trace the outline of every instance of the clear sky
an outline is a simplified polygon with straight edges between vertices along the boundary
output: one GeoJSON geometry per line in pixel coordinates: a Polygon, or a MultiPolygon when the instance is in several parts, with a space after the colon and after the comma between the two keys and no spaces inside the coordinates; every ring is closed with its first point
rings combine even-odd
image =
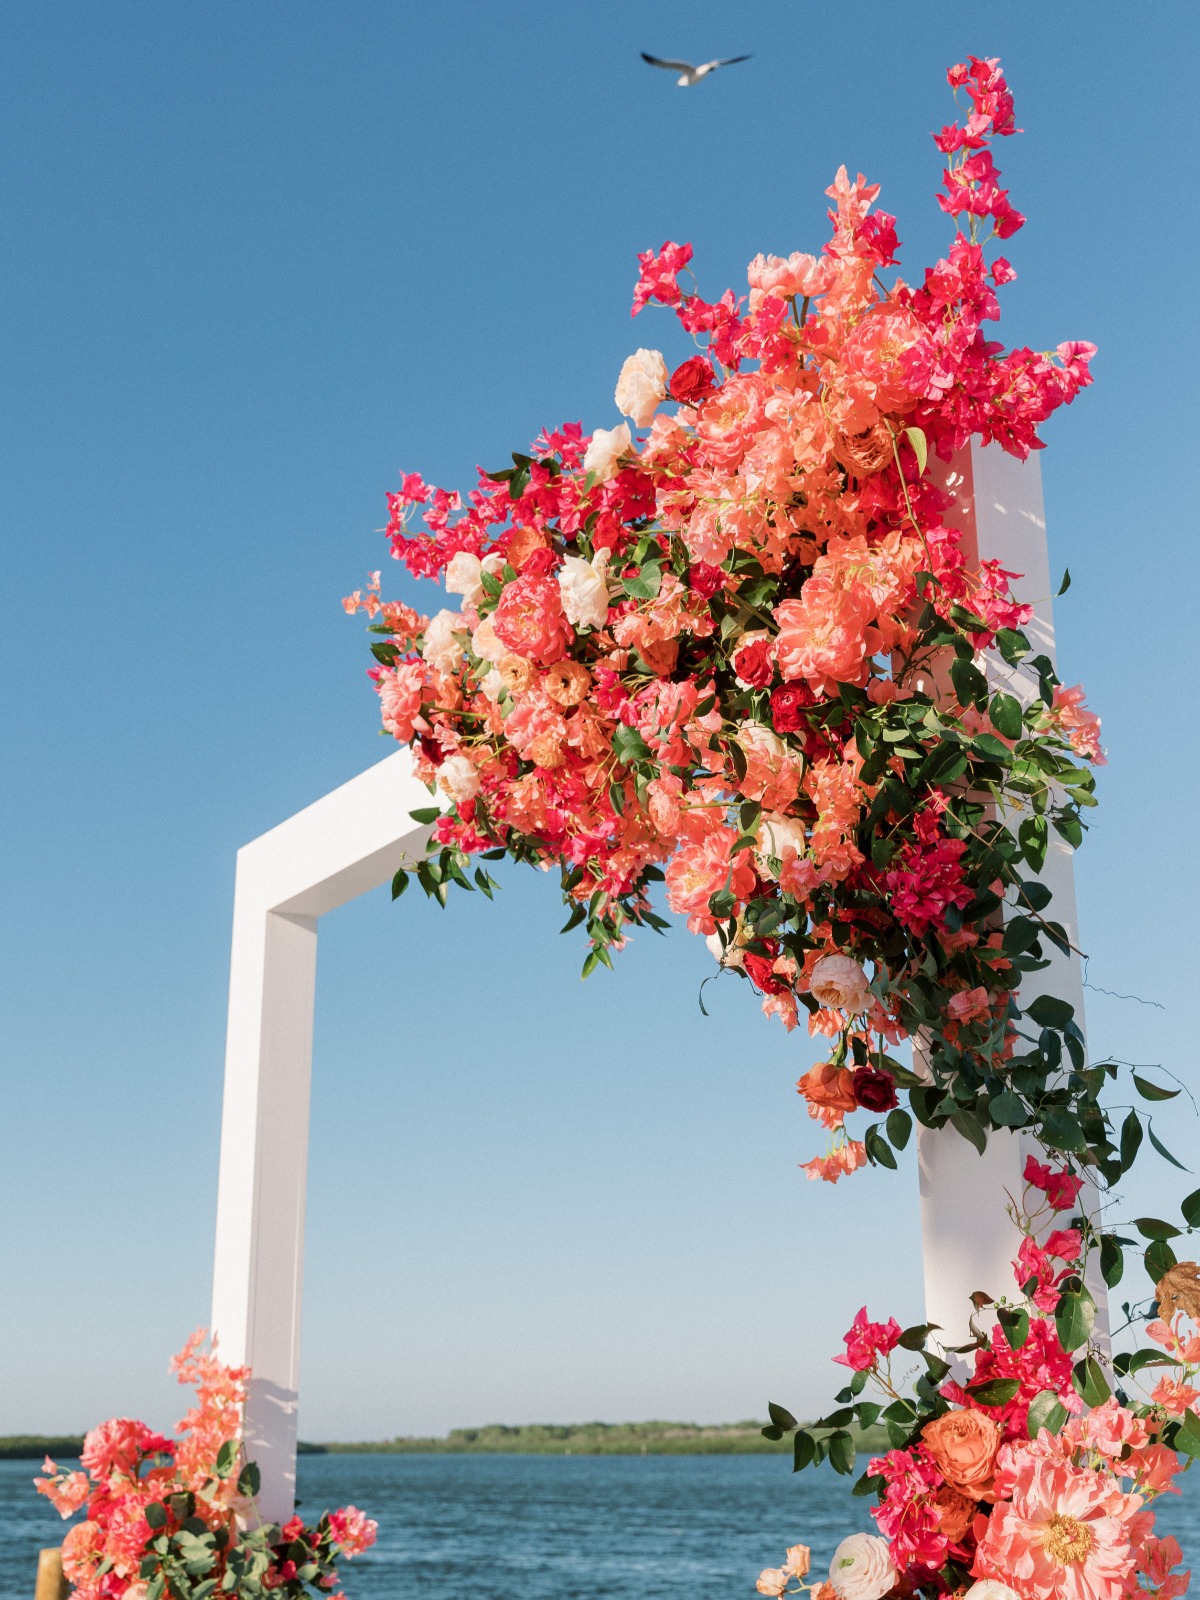
{"type": "MultiPolygon", "coordinates": [[[[118,1412],[165,1424],[179,1412],[165,1360],[207,1315],[235,848],[382,756],[362,628],[338,603],[375,566],[399,585],[378,532],[399,469],[466,488],[476,461],[498,466],[545,424],[613,425],[616,371],[637,343],[684,354],[671,318],[628,319],[635,251],[689,238],[710,299],[760,250],[816,249],[824,239],[824,189],[841,161],[881,182],[914,275],[948,242],[929,131],[949,117],[944,68],[969,52],[1004,57],[1026,134],[998,152],[1029,227],[1014,240],[1003,336],[1011,343],[1097,342],[1096,385],[1052,425],[1044,466],[1053,563],[1075,576],[1058,610],[1061,668],[1106,718],[1102,808],[1078,866],[1091,983],[1165,1008],[1088,994],[1093,1053],[1166,1063],[1195,1083],[1194,653],[1196,417],[1194,5],[866,0],[830,10],[805,0],[411,4],[409,0],[9,0],[3,28],[0,158],[4,203],[3,740],[0,984],[0,1432],[81,1427],[118,1412]],[[639,49],[700,59],[752,51],[754,59],[686,92],[640,62],[639,49]]],[[[771,1400],[818,1405],[836,1380],[828,1359],[859,1304],[915,1320],[920,1304],[915,1172],[861,1174],[832,1192],[796,1172],[818,1143],[792,1087],[816,1051],[760,1017],[747,985],[714,985],[707,1022],[695,1002],[711,958],[686,932],[635,941],[618,968],[580,985],[552,879],[508,870],[499,903],[363,900],[322,925],[301,1433],[369,1437],[490,1421],[754,1416],[771,1400]]],[[[1183,1189],[1150,1172],[1134,1212],[1183,1189]]],[[[1174,1143],[1200,1152],[1195,1120],[1178,1115],[1174,1143]]]]}

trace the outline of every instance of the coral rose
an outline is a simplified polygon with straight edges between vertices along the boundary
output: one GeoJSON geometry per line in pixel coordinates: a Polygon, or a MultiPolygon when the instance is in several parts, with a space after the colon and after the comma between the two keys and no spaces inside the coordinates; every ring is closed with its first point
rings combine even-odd
{"type": "Polygon", "coordinates": [[[563,610],[558,584],[549,578],[520,576],[505,587],[492,618],[493,628],[498,638],[513,652],[542,665],[552,664],[566,653],[573,636],[563,610]]]}
{"type": "Polygon", "coordinates": [[[667,368],[662,354],[658,351],[640,348],[624,362],[615,390],[615,402],[620,412],[629,417],[639,429],[649,426],[657,407],[667,394],[667,368]]]}
{"type": "Polygon", "coordinates": [[[815,1066],[798,1080],[797,1089],[809,1105],[810,1114],[828,1127],[838,1127],[846,1114],[856,1109],[858,1104],[853,1091],[853,1075],[849,1069],[829,1063],[822,1063],[815,1066]]]}
{"type": "Polygon", "coordinates": [[[813,967],[809,983],[810,991],[823,1007],[840,1009],[852,1015],[857,1014],[864,1010],[870,999],[869,983],[863,967],[853,958],[841,953],[833,953],[820,958],[813,967]]]}
{"type": "Polygon", "coordinates": [[[896,1583],[899,1575],[892,1561],[887,1541],[875,1535],[856,1533],[843,1540],[837,1547],[830,1566],[829,1581],[839,1600],[880,1600],[896,1583]]]}
{"type": "Polygon", "coordinates": [[[1001,1433],[997,1424],[979,1410],[958,1408],[926,1423],[921,1436],[926,1449],[948,1484],[962,1493],[977,1499],[991,1499],[996,1456],[1001,1440],[1001,1433]]]}

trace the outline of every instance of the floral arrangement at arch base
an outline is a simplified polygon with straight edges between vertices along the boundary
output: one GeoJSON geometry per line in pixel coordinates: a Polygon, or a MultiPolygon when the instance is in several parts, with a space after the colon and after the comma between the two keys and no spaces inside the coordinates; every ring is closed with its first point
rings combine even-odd
{"type": "Polygon", "coordinates": [[[248,1369],[227,1366],[202,1349],[205,1334],[197,1332],[170,1364],[182,1383],[196,1387],[197,1401],[179,1424],[175,1441],[130,1418],[113,1418],[90,1431],[84,1440],[80,1470],[62,1471],[48,1457],[36,1486],[66,1519],[86,1507],[86,1516],[66,1533],[62,1568],[77,1600],[208,1600],[223,1596],[293,1600],[317,1594],[341,1600],[336,1561],[363,1553],[376,1539],[376,1524],[353,1506],[327,1513],[310,1526],[297,1514],[281,1526],[264,1522],[257,1511],[258,1468],[246,1458],[242,1441],[248,1369]]]}
{"type": "MultiPolygon", "coordinates": [[[[852,1423],[885,1422],[893,1447],[860,1479],[881,1531],[846,1541],[817,1600],[972,1593],[972,1600],[1101,1600],[1182,1593],[1178,1547],[1155,1536],[1147,1499],[1171,1487],[1179,1456],[1200,1454],[1199,1332],[1180,1330],[1188,1300],[1150,1324],[1160,1348],[1114,1358],[1092,1337],[1091,1256],[1114,1287],[1132,1239],[1103,1226],[1079,1190],[1113,1191],[1146,1138],[1176,1163],[1140,1110],[1102,1105],[1123,1069],[1090,1061],[1071,1004],[1049,993],[1023,1003],[1021,983],[1073,948],[1040,875],[1052,837],[1079,846],[1100,762],[1099,721],[1024,632],[1033,608],[1012,593],[1016,574],[974,556],[955,521],[945,468],[972,440],[1027,458],[1045,421],[1090,383],[1091,344],[1005,349],[992,330],[1013,265],[996,249],[1021,228],[991,147],[1019,130],[999,62],[971,57],[947,74],[964,114],[934,136],[944,160],[939,207],[956,225],[945,257],[911,280],[899,276],[896,219],[876,208],[878,188],[841,170],[830,188],[832,234],[819,253],[753,259],[745,297],[702,298],[691,274],[692,247],[670,242],[641,256],[632,312],[669,307],[694,346],[678,364],[645,347],[624,362],[614,400],[628,420],[586,435],[577,423],[550,430],[462,498],[408,473],[389,502],[391,554],[458,600],[427,615],[382,595],[379,574],[343,603],[368,615],[383,730],[406,745],[439,804],[412,814],[432,830],[417,882],[444,906],[451,886],[493,894],[487,863],[506,856],[559,874],[571,928],[586,932],[585,978],[641,929],[665,930],[653,893],[708,942],[722,974],[751,983],[768,1014],[829,1040],[827,1059],[800,1077],[799,1094],[829,1140],[804,1170],[831,1183],[869,1163],[893,1168],[914,1127],[951,1128],[982,1152],[993,1130],[1022,1130],[1044,1156],[1025,1172],[1041,1216],[1012,1200],[1022,1232],[1015,1298],[975,1297],[997,1317],[960,1356],[975,1363],[961,1384],[928,1330],[859,1320],[847,1341],[852,1378],[833,1414],[808,1429],[774,1406],[773,1432],[794,1429],[797,1467],[821,1460],[853,1472],[852,1423]],[[1178,1368],[1136,1404],[1121,1384],[1156,1362],[1178,1368]],[[897,1349],[924,1363],[910,1397],[888,1364],[897,1349]],[[919,1038],[920,1073],[892,1052],[919,1038]],[[848,1117],[879,1118],[852,1135],[848,1117]]],[[[1171,1248],[1181,1229],[1153,1218],[1136,1220],[1159,1303],[1197,1275],[1171,1248]]],[[[807,1588],[808,1552],[799,1545],[757,1585],[767,1595],[807,1588]]],[[[1176,1093],[1134,1073],[1132,1089],[1152,1103],[1176,1093]]],[[[1200,1226],[1200,1190],[1183,1203],[1185,1227],[1200,1226]]]]}

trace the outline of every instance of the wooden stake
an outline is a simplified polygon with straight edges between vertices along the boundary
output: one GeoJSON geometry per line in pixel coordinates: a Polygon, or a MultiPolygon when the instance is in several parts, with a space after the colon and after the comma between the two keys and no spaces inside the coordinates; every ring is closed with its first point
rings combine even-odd
{"type": "Polygon", "coordinates": [[[35,1596],[35,1600],[67,1600],[70,1593],[70,1586],[64,1575],[61,1548],[56,1547],[40,1550],[35,1596]]]}

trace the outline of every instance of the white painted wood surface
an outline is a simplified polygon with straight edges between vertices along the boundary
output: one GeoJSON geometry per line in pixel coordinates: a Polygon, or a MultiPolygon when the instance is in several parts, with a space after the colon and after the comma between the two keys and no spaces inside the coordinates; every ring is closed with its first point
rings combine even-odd
{"type": "MultiPolygon", "coordinates": [[[[1007,1214],[1008,1197],[1021,1198],[1026,1154],[1042,1152],[1029,1137],[999,1130],[990,1134],[983,1156],[953,1129],[919,1131],[918,1148],[926,1308],[927,1319],[944,1330],[938,1337],[949,1347],[969,1341],[970,1294],[979,1290],[995,1295],[1016,1293],[1012,1264],[1020,1238],[1007,1214]]],[[[963,529],[969,561],[996,560],[1005,569],[1022,575],[1012,586],[1016,599],[1034,605],[1034,616],[1024,628],[1036,653],[1056,660],[1051,581],[1039,455],[1021,463],[996,446],[973,445],[955,460],[948,481],[957,501],[946,522],[963,529]]],[[[1042,993],[1051,993],[1073,1005],[1077,1024],[1084,1030],[1084,997],[1080,959],[1064,955],[1043,941],[1050,963],[1043,972],[1029,975],[1021,987],[1022,1004],[1042,993]]],[[[1072,945],[1079,947],[1072,850],[1052,831],[1042,878],[1054,897],[1048,913],[1066,929],[1072,945]]],[[[985,664],[990,679],[1025,702],[1038,696],[1037,677],[1024,664],[1014,669],[997,658],[985,664]]],[[[1095,1262],[1087,1280],[1098,1305],[1097,1338],[1103,1337],[1107,1325],[1105,1288],[1095,1262]]],[[[1090,1184],[1082,1199],[1094,1214],[1097,1196],[1090,1184]]]]}
{"type": "MultiPolygon", "coordinates": [[[[429,829],[412,823],[408,812],[433,803],[413,774],[409,751],[401,750],[243,848],[238,854],[222,1129],[212,1321],[223,1359],[254,1369],[247,1411],[247,1449],[262,1471],[261,1507],[266,1518],[282,1521],[292,1514],[294,1497],[306,1172],[318,918],[389,880],[398,867],[420,858],[429,829]]],[[[952,1129],[920,1133],[918,1148],[927,1318],[942,1325],[945,1344],[965,1343],[970,1294],[981,1287],[994,1295],[1014,1287],[1011,1270],[1017,1238],[1005,1212],[1007,1193],[1019,1194],[1024,1151],[1019,1137],[993,1134],[983,1158],[952,1129]]],[[[959,461],[956,487],[968,540],[977,540],[979,555],[1025,575],[1015,590],[1036,605],[1029,633],[1037,651],[1055,654],[1039,461],[1020,464],[997,449],[974,448],[959,461]]],[[[1044,875],[1055,896],[1055,914],[1077,943],[1071,852],[1059,840],[1051,844],[1044,875]]],[[[1079,964],[1057,955],[1040,982],[1084,1013],[1079,964]]],[[[1027,999],[1038,991],[1032,981],[1023,989],[1027,999]]],[[[1092,1285],[1103,1308],[1103,1285],[1092,1285]]]]}
{"type": "Polygon", "coordinates": [[[261,1467],[263,1516],[286,1521],[294,1506],[305,1199],[318,918],[387,881],[401,865],[420,858],[430,829],[412,822],[409,811],[434,804],[427,789],[413,776],[411,753],[403,749],[239,850],[237,863],[211,1325],[223,1360],[253,1368],[247,1408],[247,1453],[261,1467]]]}

